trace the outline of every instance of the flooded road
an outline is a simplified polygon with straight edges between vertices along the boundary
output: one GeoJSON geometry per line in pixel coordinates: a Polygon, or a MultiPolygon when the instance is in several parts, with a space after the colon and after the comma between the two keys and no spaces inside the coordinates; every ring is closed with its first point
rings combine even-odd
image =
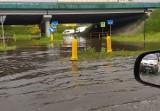
{"type": "Polygon", "coordinates": [[[61,50],[56,47],[40,47],[36,46],[38,47],[19,48],[13,51],[9,51],[5,54],[1,52],[0,59],[0,106],[2,111],[136,111],[152,111],[159,110],[160,106],[160,93],[159,89],[154,88],[145,86],[140,84],[136,82],[133,76],[133,69],[135,58],[131,57],[122,58],[118,57],[113,59],[106,59],[102,61],[85,62],[81,62],[77,61],[73,62],[68,59],[61,57],[61,50]]]}

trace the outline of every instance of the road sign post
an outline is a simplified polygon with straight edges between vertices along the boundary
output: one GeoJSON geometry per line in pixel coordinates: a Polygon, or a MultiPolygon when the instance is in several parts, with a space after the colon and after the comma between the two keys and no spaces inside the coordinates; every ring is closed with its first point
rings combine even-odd
{"type": "Polygon", "coordinates": [[[53,31],[54,33],[57,29],[58,23],[58,21],[53,21],[51,24],[51,28],[50,26],[49,30],[51,34],[51,42],[53,42],[53,31]]]}
{"type": "Polygon", "coordinates": [[[51,38],[51,42],[53,42],[53,32],[56,30],[52,27],[50,27],[49,30],[51,34],[50,33],[51,37],[49,38],[51,38]]]}
{"type": "Polygon", "coordinates": [[[113,20],[108,20],[108,24],[110,25],[110,37],[111,35],[111,25],[113,24],[113,20]]]}
{"type": "Polygon", "coordinates": [[[57,31],[58,21],[53,21],[51,24],[54,29],[57,29],[54,31],[57,31]]]}
{"type": "Polygon", "coordinates": [[[4,33],[4,29],[3,25],[6,18],[6,16],[0,16],[0,20],[2,29],[2,34],[3,42],[3,46],[5,49],[5,42],[4,33]]]}
{"type": "Polygon", "coordinates": [[[105,26],[105,22],[101,22],[100,25],[102,29],[102,38],[103,36],[103,29],[105,26]]]}

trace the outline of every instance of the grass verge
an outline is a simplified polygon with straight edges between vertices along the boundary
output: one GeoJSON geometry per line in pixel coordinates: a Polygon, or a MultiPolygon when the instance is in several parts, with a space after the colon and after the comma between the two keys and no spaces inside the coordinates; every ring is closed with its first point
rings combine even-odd
{"type": "Polygon", "coordinates": [[[7,50],[15,50],[16,48],[16,46],[6,46],[5,48],[2,46],[0,46],[0,51],[7,50]]]}
{"type": "MultiPolygon", "coordinates": [[[[110,38],[112,38],[112,40],[120,42],[144,42],[144,34],[142,33],[138,33],[140,34],[131,35],[127,34],[129,35],[125,34],[121,35],[114,35],[110,38]]],[[[160,42],[160,33],[146,33],[145,36],[146,34],[145,38],[145,42],[160,42]]]]}
{"type": "Polygon", "coordinates": [[[97,61],[102,60],[108,58],[121,57],[125,57],[129,56],[136,57],[140,54],[144,52],[144,50],[130,51],[126,50],[122,50],[112,51],[111,53],[107,53],[105,48],[102,48],[101,52],[97,53],[99,52],[97,52],[92,48],[88,48],[84,51],[79,53],[79,56],[78,54],[79,61],[97,61]]]}
{"type": "Polygon", "coordinates": [[[46,44],[51,42],[57,43],[61,43],[63,40],[63,35],[58,33],[54,33],[53,36],[53,41],[51,41],[51,38],[49,37],[42,37],[40,40],[40,44],[46,44]]]}

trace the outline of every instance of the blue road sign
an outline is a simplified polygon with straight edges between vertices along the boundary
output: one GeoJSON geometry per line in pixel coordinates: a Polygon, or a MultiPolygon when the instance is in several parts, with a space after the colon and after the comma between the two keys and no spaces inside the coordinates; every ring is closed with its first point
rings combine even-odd
{"type": "Polygon", "coordinates": [[[113,24],[113,20],[108,20],[108,24],[111,25],[113,24]]]}
{"type": "Polygon", "coordinates": [[[52,33],[56,30],[52,27],[49,28],[50,33],[52,33]]]}
{"type": "Polygon", "coordinates": [[[53,21],[52,24],[53,26],[57,26],[58,25],[58,21],[53,21]]]}

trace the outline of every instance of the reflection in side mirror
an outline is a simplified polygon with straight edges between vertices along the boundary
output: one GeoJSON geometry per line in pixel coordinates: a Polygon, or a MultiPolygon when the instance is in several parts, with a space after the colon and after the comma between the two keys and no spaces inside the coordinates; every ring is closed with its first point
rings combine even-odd
{"type": "Polygon", "coordinates": [[[148,54],[142,58],[140,65],[140,70],[139,68],[140,73],[140,77],[143,81],[155,84],[160,85],[160,71],[159,73],[160,68],[160,64],[158,60],[159,56],[160,53],[151,53],[153,54],[148,54]]]}
{"type": "Polygon", "coordinates": [[[157,74],[159,71],[159,64],[158,57],[159,59],[158,55],[160,54],[154,53],[150,54],[148,54],[143,57],[140,64],[140,73],[146,75],[150,75],[157,74]]]}
{"type": "Polygon", "coordinates": [[[149,52],[141,54],[137,59],[135,64],[134,71],[135,78],[138,82],[151,86],[159,87],[160,89],[160,63],[159,59],[160,57],[160,51],[152,51],[154,52],[149,52]]]}

